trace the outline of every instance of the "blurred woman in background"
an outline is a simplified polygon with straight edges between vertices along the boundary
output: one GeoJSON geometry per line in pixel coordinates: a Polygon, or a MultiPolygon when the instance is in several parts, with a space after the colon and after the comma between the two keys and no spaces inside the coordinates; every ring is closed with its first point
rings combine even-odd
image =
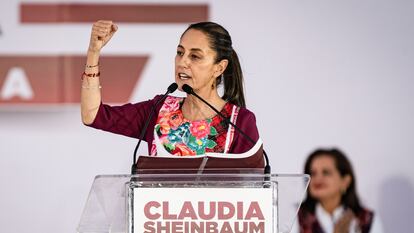
{"type": "Polygon", "coordinates": [[[378,216],[371,211],[362,206],[358,197],[356,190],[356,179],[350,162],[347,158],[344,153],[337,149],[318,149],[310,154],[305,164],[304,173],[310,174],[311,178],[306,200],[301,205],[298,216],[298,226],[291,232],[310,233],[383,233],[382,226],[379,220],[378,216]]]}

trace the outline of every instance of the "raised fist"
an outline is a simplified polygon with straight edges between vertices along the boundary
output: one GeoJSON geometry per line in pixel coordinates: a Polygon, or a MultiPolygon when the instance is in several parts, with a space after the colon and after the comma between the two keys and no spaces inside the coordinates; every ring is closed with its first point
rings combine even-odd
{"type": "Polygon", "coordinates": [[[89,46],[89,51],[97,52],[101,52],[100,51],[112,37],[119,27],[111,21],[103,20],[99,20],[93,24],[90,41],[89,46]]]}

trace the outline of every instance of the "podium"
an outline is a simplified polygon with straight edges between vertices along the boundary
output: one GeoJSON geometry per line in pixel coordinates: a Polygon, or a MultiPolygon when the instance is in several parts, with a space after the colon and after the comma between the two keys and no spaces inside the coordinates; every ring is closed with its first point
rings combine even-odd
{"type": "Polygon", "coordinates": [[[263,169],[223,169],[217,170],[211,169],[200,171],[188,169],[167,170],[163,169],[141,170],[135,175],[100,175],[96,176],[93,183],[77,229],[81,233],[147,233],[154,232],[158,233],[199,232],[211,233],[216,232],[261,232],[286,233],[290,231],[310,180],[309,175],[297,174],[263,174],[263,169]]]}

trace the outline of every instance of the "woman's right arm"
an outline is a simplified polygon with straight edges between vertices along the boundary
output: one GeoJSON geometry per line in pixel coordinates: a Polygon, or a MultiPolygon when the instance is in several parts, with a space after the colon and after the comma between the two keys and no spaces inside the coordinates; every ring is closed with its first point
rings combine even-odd
{"type": "Polygon", "coordinates": [[[99,78],[100,78],[99,67],[99,59],[101,50],[112,37],[118,28],[112,21],[99,20],[93,24],[87,55],[85,70],[84,74],[82,76],[81,99],[81,112],[82,122],[88,125],[93,123],[97,114],[101,101],[101,88],[99,78]]]}

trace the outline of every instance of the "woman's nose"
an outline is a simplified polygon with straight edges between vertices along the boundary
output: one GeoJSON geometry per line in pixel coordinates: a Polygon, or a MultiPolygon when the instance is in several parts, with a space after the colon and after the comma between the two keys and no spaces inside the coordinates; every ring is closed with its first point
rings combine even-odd
{"type": "Polygon", "coordinates": [[[189,67],[189,58],[188,60],[187,56],[184,56],[180,57],[180,58],[178,62],[178,64],[180,67],[187,68],[189,67]]]}

